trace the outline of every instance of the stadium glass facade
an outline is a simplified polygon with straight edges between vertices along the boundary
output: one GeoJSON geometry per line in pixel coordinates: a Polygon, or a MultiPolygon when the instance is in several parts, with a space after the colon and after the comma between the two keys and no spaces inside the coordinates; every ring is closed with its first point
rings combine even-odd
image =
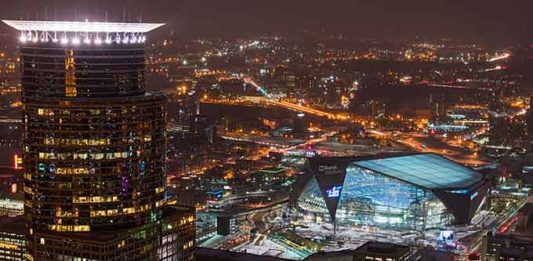
{"type": "Polygon", "coordinates": [[[298,178],[304,182],[297,182],[302,188],[295,187],[291,200],[294,207],[308,218],[316,220],[333,221],[339,225],[365,225],[398,229],[419,229],[436,228],[458,223],[468,223],[482,203],[486,188],[485,183],[479,173],[433,154],[414,155],[372,160],[351,160],[341,159],[347,163],[339,169],[333,168],[331,164],[335,164],[335,159],[328,163],[321,162],[310,167],[306,174],[298,178]],[[464,205],[463,213],[451,207],[456,199],[458,205],[464,205]]]}
{"type": "MultiPolygon", "coordinates": [[[[358,167],[350,167],[347,171],[345,180],[340,192],[336,216],[336,224],[347,224],[372,225],[389,227],[414,229],[426,226],[440,226],[450,224],[453,218],[447,211],[443,203],[430,192],[424,190],[358,167]]],[[[309,213],[324,213],[328,217],[328,210],[319,187],[315,179],[307,185],[298,202],[298,207],[309,213]]]]}

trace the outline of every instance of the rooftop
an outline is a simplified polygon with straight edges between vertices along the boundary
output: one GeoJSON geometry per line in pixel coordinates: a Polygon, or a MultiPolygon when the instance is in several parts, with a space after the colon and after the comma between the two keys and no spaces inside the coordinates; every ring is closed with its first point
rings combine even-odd
{"type": "Polygon", "coordinates": [[[398,256],[410,251],[410,248],[407,246],[390,243],[386,242],[368,241],[359,247],[354,251],[357,253],[369,253],[382,254],[398,256]]]}
{"type": "Polygon", "coordinates": [[[483,179],[483,175],[467,167],[435,154],[416,154],[412,155],[405,155],[386,158],[354,161],[353,165],[366,169],[421,187],[431,189],[458,188],[467,188],[483,179]]]}
{"type": "Polygon", "coordinates": [[[332,251],[327,251],[329,252],[323,251],[319,251],[304,259],[305,261],[326,260],[339,260],[343,260],[347,259],[348,260],[352,260],[353,254],[353,250],[349,249],[342,249],[344,250],[332,251]]]}
{"type": "Polygon", "coordinates": [[[457,254],[453,252],[449,251],[444,251],[426,248],[420,250],[416,253],[416,257],[421,258],[417,260],[436,261],[451,261],[456,260],[457,254]]]}
{"type": "Polygon", "coordinates": [[[278,174],[283,172],[287,170],[287,168],[281,167],[279,168],[269,168],[258,170],[258,172],[268,174],[278,174]]]}
{"type": "Polygon", "coordinates": [[[34,31],[57,32],[79,32],[94,33],[98,32],[103,33],[145,33],[155,29],[164,25],[163,23],[134,23],[112,22],[99,22],[77,21],[53,21],[31,20],[1,20],[6,24],[19,31],[34,31]]]}
{"type": "Polygon", "coordinates": [[[196,256],[196,260],[201,261],[288,261],[288,259],[278,258],[278,257],[255,255],[255,254],[235,252],[224,250],[214,249],[199,247],[195,250],[196,256]]]}

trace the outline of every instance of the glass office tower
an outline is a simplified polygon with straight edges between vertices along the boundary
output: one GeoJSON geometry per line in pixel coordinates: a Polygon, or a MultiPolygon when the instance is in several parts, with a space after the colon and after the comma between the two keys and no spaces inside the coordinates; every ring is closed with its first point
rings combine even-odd
{"type": "Polygon", "coordinates": [[[24,170],[25,214],[28,231],[28,260],[191,260],[194,238],[194,211],[167,206],[165,197],[166,123],[166,100],[163,94],[145,91],[145,63],[144,50],[145,34],[163,24],[45,21],[3,21],[20,32],[20,47],[24,133],[24,170]]]}

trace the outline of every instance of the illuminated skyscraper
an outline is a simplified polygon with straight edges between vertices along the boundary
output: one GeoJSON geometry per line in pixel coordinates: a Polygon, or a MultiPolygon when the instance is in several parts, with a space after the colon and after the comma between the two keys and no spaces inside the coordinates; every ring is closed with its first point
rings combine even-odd
{"type": "Polygon", "coordinates": [[[163,24],[44,21],[12,21],[3,21],[20,32],[20,45],[24,133],[24,146],[25,214],[28,231],[27,243],[29,260],[191,260],[194,243],[194,213],[188,210],[167,206],[165,195],[166,123],[166,101],[163,94],[145,91],[145,55],[144,50],[145,34],[163,24]]]}

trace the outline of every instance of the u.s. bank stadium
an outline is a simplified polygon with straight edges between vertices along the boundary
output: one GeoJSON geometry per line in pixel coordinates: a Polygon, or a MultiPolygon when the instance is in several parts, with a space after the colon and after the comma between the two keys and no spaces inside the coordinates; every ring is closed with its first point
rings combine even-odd
{"type": "Polygon", "coordinates": [[[468,224],[484,203],[490,183],[484,174],[435,154],[404,154],[384,157],[312,158],[307,162],[305,172],[297,178],[290,201],[291,205],[299,212],[312,219],[318,219],[338,225],[366,225],[384,228],[411,229],[420,230],[458,224],[468,224]]]}

